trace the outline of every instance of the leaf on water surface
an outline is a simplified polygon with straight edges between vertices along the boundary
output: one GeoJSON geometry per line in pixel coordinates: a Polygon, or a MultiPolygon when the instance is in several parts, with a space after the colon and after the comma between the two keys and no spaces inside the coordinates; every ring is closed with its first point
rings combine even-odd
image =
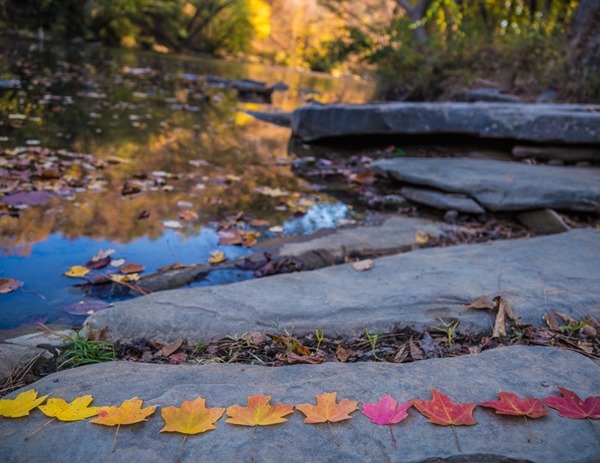
{"type": "Polygon", "coordinates": [[[22,281],[10,278],[0,278],[0,294],[9,293],[16,290],[20,288],[24,285],[24,282],[22,281]]]}
{"type": "Polygon", "coordinates": [[[306,415],[304,422],[308,424],[312,424],[330,422],[336,422],[352,418],[349,414],[358,409],[358,402],[350,400],[346,398],[337,403],[336,402],[337,392],[325,393],[316,396],[317,402],[316,406],[308,403],[296,405],[296,408],[306,415]]]}
{"type": "Polygon", "coordinates": [[[165,426],[159,432],[176,432],[186,434],[196,434],[206,432],[206,431],[216,429],[214,425],[221,417],[225,411],[225,408],[207,408],[205,399],[199,397],[191,401],[184,401],[180,407],[170,406],[161,409],[161,414],[165,422],[165,426]]]}
{"type": "Polygon", "coordinates": [[[207,259],[208,262],[212,264],[218,264],[223,262],[227,260],[226,259],[224,253],[220,251],[216,250],[210,252],[211,257],[207,259]]]}
{"type": "Polygon", "coordinates": [[[166,220],[162,222],[162,225],[167,228],[176,229],[180,229],[185,227],[178,221],[172,220],[166,220]]]}
{"type": "Polygon", "coordinates": [[[563,397],[549,396],[543,400],[546,405],[557,410],[560,416],[573,419],[600,419],[600,396],[590,396],[584,400],[572,391],[559,386],[558,390],[562,393],[563,397]]]}
{"type": "Polygon", "coordinates": [[[62,421],[80,421],[97,415],[100,407],[89,407],[89,405],[93,400],[93,396],[89,395],[78,397],[69,403],[60,398],[50,398],[45,405],[40,405],[39,408],[45,415],[56,418],[62,421]]]}
{"type": "Polygon", "coordinates": [[[119,269],[120,273],[125,275],[136,274],[144,272],[145,268],[142,265],[133,263],[123,264],[119,269]]]}
{"type": "Polygon", "coordinates": [[[103,268],[107,266],[111,263],[111,258],[108,256],[105,257],[100,259],[93,259],[85,263],[84,266],[85,267],[91,270],[98,270],[103,268]]]}
{"type": "Polygon", "coordinates": [[[182,220],[190,221],[190,222],[198,220],[199,217],[197,213],[193,211],[186,209],[187,210],[183,210],[178,213],[178,218],[182,220]]]}
{"type": "Polygon", "coordinates": [[[30,412],[44,402],[48,396],[47,395],[37,398],[38,392],[34,390],[29,390],[19,394],[15,399],[0,399],[0,416],[14,418],[28,416],[30,412]]]}
{"type": "Polygon", "coordinates": [[[353,269],[359,272],[367,271],[371,270],[373,266],[373,262],[372,259],[361,260],[363,261],[354,262],[352,265],[353,269]]]}
{"type": "Polygon", "coordinates": [[[112,281],[120,283],[128,283],[137,281],[140,279],[139,274],[135,273],[125,275],[119,274],[110,274],[109,276],[112,281]]]}
{"type": "Polygon", "coordinates": [[[72,266],[64,275],[68,277],[75,278],[82,278],[86,276],[90,271],[90,269],[86,267],[75,265],[77,266],[72,266]]]}
{"type": "Polygon", "coordinates": [[[293,406],[280,403],[273,405],[268,404],[272,397],[259,394],[248,397],[248,405],[244,407],[237,405],[230,406],[226,410],[226,414],[230,417],[225,421],[232,424],[247,426],[264,426],[282,423],[288,421],[284,416],[291,414],[294,408],[293,406]]]}
{"type": "Polygon", "coordinates": [[[363,403],[363,409],[362,413],[366,416],[370,418],[372,422],[380,426],[387,425],[396,424],[408,417],[407,411],[412,405],[412,403],[408,402],[404,404],[398,404],[396,400],[389,394],[387,396],[380,398],[377,404],[371,403],[363,403]]]}
{"type": "Polygon", "coordinates": [[[263,195],[275,198],[286,196],[288,196],[290,193],[280,189],[279,187],[275,188],[273,188],[266,186],[262,186],[254,189],[254,191],[259,193],[263,195]]]}
{"type": "Polygon", "coordinates": [[[419,412],[428,418],[429,422],[443,426],[456,425],[473,425],[477,423],[472,414],[476,404],[460,403],[455,403],[446,395],[434,389],[432,391],[433,399],[429,401],[423,400],[412,400],[411,402],[419,412]]]}
{"type": "Polygon", "coordinates": [[[544,404],[542,400],[528,397],[521,399],[515,393],[499,391],[500,401],[488,401],[480,404],[478,406],[494,408],[497,414],[521,416],[525,416],[529,418],[539,418],[547,414],[550,410],[543,408],[544,404]]]}
{"type": "Polygon", "coordinates": [[[106,308],[110,305],[104,301],[96,300],[90,300],[83,300],[76,303],[61,307],[61,311],[71,314],[76,315],[90,315],[106,308]]]}
{"type": "Polygon", "coordinates": [[[110,265],[112,267],[118,268],[119,267],[126,263],[125,259],[122,258],[120,259],[111,260],[110,265]]]}

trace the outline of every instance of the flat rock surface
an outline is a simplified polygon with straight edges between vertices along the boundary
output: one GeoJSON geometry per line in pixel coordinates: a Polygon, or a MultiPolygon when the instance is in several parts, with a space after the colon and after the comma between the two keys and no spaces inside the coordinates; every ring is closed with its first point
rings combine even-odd
{"type": "Polygon", "coordinates": [[[600,230],[582,229],[546,237],[501,241],[484,244],[425,249],[376,259],[371,271],[357,272],[348,264],[312,271],[280,275],[221,286],[183,289],[156,293],[119,303],[88,318],[93,327],[109,327],[109,336],[119,339],[146,338],[172,342],[184,338],[191,342],[202,339],[252,331],[285,328],[297,333],[324,329],[327,333],[354,334],[366,327],[375,330],[388,330],[395,324],[423,327],[439,324],[439,317],[461,320],[461,327],[471,326],[489,330],[493,321],[486,311],[463,310],[463,306],[484,295],[490,297],[501,295],[508,300],[524,322],[542,324],[542,315],[548,310],[555,309],[579,319],[588,312],[600,319],[600,293],[594,289],[600,276],[600,230]]]}
{"type": "Polygon", "coordinates": [[[0,345],[0,387],[10,378],[16,378],[31,362],[36,363],[48,357],[53,356],[45,350],[40,348],[2,342],[0,345]]]}
{"type": "Polygon", "coordinates": [[[307,143],[323,139],[365,135],[384,135],[389,136],[458,134],[489,139],[508,139],[547,143],[598,144],[600,140],[600,106],[586,105],[475,103],[396,103],[353,105],[342,104],[318,106],[306,106],[295,110],[292,116],[292,128],[294,135],[307,143]]]}
{"type": "Polygon", "coordinates": [[[484,160],[439,158],[398,158],[376,161],[371,167],[392,179],[400,182],[437,188],[446,192],[467,194],[487,209],[494,211],[511,211],[550,208],[562,210],[596,212],[600,211],[600,168],[588,167],[563,167],[484,160]]]}
{"type": "Polygon", "coordinates": [[[338,228],[334,230],[326,230],[310,235],[298,238],[294,237],[267,241],[253,249],[257,252],[264,250],[272,251],[282,256],[294,257],[313,268],[318,268],[338,263],[343,262],[345,257],[365,257],[403,252],[410,250],[417,245],[416,236],[417,231],[426,233],[431,237],[438,237],[446,231],[455,230],[459,227],[423,219],[400,216],[386,218],[380,225],[338,228]]]}
{"type": "MultiPolygon", "coordinates": [[[[135,396],[144,399],[144,405],[180,406],[183,401],[203,397],[209,407],[226,407],[235,404],[245,405],[248,396],[260,393],[272,396],[272,403],[315,403],[315,395],[337,390],[338,400],[345,398],[361,402],[375,402],[388,393],[401,403],[414,399],[430,399],[434,387],[458,402],[478,403],[497,399],[498,390],[511,391],[519,395],[541,398],[558,394],[558,386],[571,389],[583,398],[597,394],[600,389],[600,368],[592,361],[576,353],[559,351],[552,348],[515,346],[457,358],[428,360],[409,364],[362,363],[358,364],[327,363],[315,366],[302,365],[276,368],[219,364],[175,366],[118,362],[88,366],[53,374],[28,387],[69,401],[79,395],[92,394],[96,405],[116,405],[135,396]]],[[[511,461],[591,463],[597,461],[599,445],[590,421],[561,418],[555,410],[540,419],[527,421],[520,417],[495,415],[491,409],[475,408],[476,425],[456,428],[462,451],[458,453],[451,428],[431,424],[412,407],[407,419],[392,428],[398,444],[394,450],[388,427],[375,425],[358,411],[348,420],[330,425],[306,425],[299,410],[294,412],[286,423],[255,429],[227,424],[223,418],[216,423],[217,430],[188,437],[181,458],[181,462],[279,462],[283,461],[358,462],[400,461],[404,463],[422,462],[430,458],[462,457],[457,461],[473,463],[511,461]]],[[[137,463],[175,461],[182,439],[182,434],[159,433],[164,423],[158,410],[145,423],[120,427],[115,454],[110,453],[116,429],[84,422],[54,422],[24,443],[22,439],[49,419],[36,410],[27,418],[0,420],[0,446],[3,462],[116,462],[137,463]]]]}
{"type": "Polygon", "coordinates": [[[454,210],[465,213],[474,214],[482,214],[486,212],[480,205],[471,198],[463,197],[458,197],[436,191],[418,188],[406,187],[401,189],[401,194],[408,199],[414,202],[427,205],[438,209],[447,210],[454,210]]]}

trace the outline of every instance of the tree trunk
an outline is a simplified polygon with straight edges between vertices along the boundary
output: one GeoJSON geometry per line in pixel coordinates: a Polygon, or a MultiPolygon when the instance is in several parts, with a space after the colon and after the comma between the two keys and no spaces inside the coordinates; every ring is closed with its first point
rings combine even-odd
{"type": "Polygon", "coordinates": [[[571,44],[572,48],[577,48],[590,38],[594,34],[600,33],[600,0],[581,0],[573,18],[571,25],[571,29],[573,37],[571,44]]]}
{"type": "MultiPolygon", "coordinates": [[[[397,2],[408,14],[413,22],[418,22],[424,19],[429,8],[435,0],[420,0],[418,4],[413,6],[406,0],[397,0],[397,2]]],[[[422,24],[418,24],[414,30],[416,40],[422,45],[426,44],[428,37],[425,29],[422,24]]]]}

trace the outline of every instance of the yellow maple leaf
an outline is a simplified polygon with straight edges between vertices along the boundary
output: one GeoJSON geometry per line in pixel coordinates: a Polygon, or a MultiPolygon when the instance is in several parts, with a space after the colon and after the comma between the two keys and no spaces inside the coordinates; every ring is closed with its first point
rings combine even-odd
{"type": "Polygon", "coordinates": [[[154,413],[156,406],[152,406],[142,409],[143,400],[136,397],[125,401],[118,407],[113,406],[103,407],[99,407],[98,413],[98,417],[90,422],[107,426],[124,425],[131,424],[143,421],[147,421],[146,418],[154,413]]]}
{"type": "Polygon", "coordinates": [[[64,400],[59,398],[50,398],[45,405],[40,405],[39,408],[45,415],[56,418],[62,421],[77,421],[89,418],[98,414],[99,407],[89,407],[89,405],[93,400],[93,396],[89,395],[79,397],[75,398],[72,402],[68,403],[64,400]]]}
{"type": "Polygon", "coordinates": [[[121,274],[110,274],[110,279],[116,282],[121,283],[127,283],[131,282],[138,281],[140,278],[138,273],[134,273],[125,275],[121,274]]]}
{"type": "Polygon", "coordinates": [[[29,415],[29,412],[45,401],[47,395],[37,398],[38,392],[34,390],[29,390],[19,394],[15,399],[0,399],[0,416],[15,418],[29,415]]]}
{"type": "Polygon", "coordinates": [[[127,425],[137,423],[143,421],[147,421],[147,417],[154,413],[156,406],[142,408],[143,400],[136,397],[125,401],[118,407],[113,406],[101,407],[98,412],[98,418],[90,421],[93,423],[108,426],[117,426],[112,448],[112,452],[115,453],[117,439],[119,431],[121,425],[127,425]]]}
{"type": "Polygon", "coordinates": [[[219,420],[225,411],[225,408],[206,408],[205,403],[205,399],[199,397],[192,401],[184,401],[180,408],[173,406],[165,407],[161,409],[161,414],[165,422],[165,426],[159,432],[176,432],[186,434],[196,434],[215,429],[214,423],[219,420]]]}
{"type": "Polygon", "coordinates": [[[259,394],[248,397],[248,407],[242,407],[238,405],[234,405],[227,408],[226,412],[229,417],[226,422],[239,425],[248,426],[261,426],[272,425],[285,422],[287,419],[282,417],[292,413],[294,406],[286,405],[280,403],[273,405],[269,404],[271,397],[259,394]]]}
{"type": "Polygon", "coordinates": [[[76,265],[77,266],[73,266],[68,270],[70,271],[65,272],[65,276],[67,276],[73,278],[81,278],[87,275],[90,271],[91,270],[85,267],[76,265]]]}

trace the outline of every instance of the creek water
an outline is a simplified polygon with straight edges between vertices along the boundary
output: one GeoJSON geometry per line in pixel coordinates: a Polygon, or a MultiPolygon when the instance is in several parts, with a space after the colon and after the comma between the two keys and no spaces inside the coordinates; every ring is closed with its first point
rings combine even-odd
{"type": "MultiPolygon", "coordinates": [[[[282,234],[301,234],[336,225],[336,221],[351,214],[349,207],[319,192],[292,174],[287,151],[290,130],[254,119],[243,111],[289,111],[312,100],[324,103],[369,101],[375,91],[372,83],[255,64],[242,64],[229,61],[88,46],[46,46],[3,39],[0,45],[0,277],[24,281],[23,288],[0,296],[0,329],[35,323],[81,323],[84,318],[60,310],[73,303],[100,297],[109,301],[123,296],[92,291],[76,284],[87,281],[64,276],[71,266],[84,264],[102,251],[113,250],[112,259],[143,265],[146,275],[175,262],[186,265],[206,262],[212,251],[221,251],[229,260],[252,253],[251,246],[223,244],[219,229],[243,229],[246,244],[282,234]],[[255,94],[238,94],[225,79],[248,79],[278,85],[269,102],[255,94]],[[27,200],[15,202],[15,194],[25,194],[27,200]],[[46,191],[41,199],[29,192],[46,191]]],[[[216,271],[191,285],[214,285],[253,277],[251,271],[231,270],[216,271]]],[[[119,270],[111,266],[91,272],[108,274],[119,270]]]]}

